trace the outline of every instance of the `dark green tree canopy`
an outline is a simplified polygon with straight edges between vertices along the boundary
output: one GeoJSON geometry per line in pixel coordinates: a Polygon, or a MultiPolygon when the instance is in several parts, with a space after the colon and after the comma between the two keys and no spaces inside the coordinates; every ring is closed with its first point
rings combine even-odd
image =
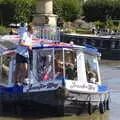
{"type": "Polygon", "coordinates": [[[33,11],[34,13],[35,9],[35,1],[37,0],[0,0],[0,17],[1,21],[0,23],[4,25],[6,25],[11,22],[18,22],[25,21],[29,21],[32,14],[33,11]]]}
{"type": "Polygon", "coordinates": [[[87,21],[95,21],[99,20],[104,22],[105,21],[109,18],[114,19],[120,19],[120,0],[88,0],[83,6],[83,10],[85,18],[87,21]]]}
{"type": "Polygon", "coordinates": [[[81,8],[80,10],[81,4],[80,5],[81,1],[80,3],[81,0],[53,0],[54,4],[54,13],[56,14],[61,18],[66,21],[73,21],[75,20],[79,17],[80,13],[81,8]]]}
{"type": "MultiPolygon", "coordinates": [[[[90,21],[98,21],[98,20],[103,22],[108,20],[107,19],[109,18],[117,20],[120,19],[120,0],[87,0],[84,4],[83,3],[82,0],[53,0],[53,5],[54,13],[57,14],[60,19],[66,21],[73,21],[80,17],[81,15],[81,10],[82,10],[84,14],[85,20],[90,21]],[[82,3],[83,5],[83,11],[81,8],[82,4],[81,6],[82,3]]],[[[0,0],[0,24],[3,25],[7,25],[12,22],[30,21],[31,17],[35,11],[35,4],[36,0],[0,0]]]]}

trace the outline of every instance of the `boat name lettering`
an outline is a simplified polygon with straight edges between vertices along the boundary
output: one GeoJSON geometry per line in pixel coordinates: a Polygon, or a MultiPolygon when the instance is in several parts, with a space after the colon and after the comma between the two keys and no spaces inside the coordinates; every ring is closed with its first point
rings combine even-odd
{"type": "Polygon", "coordinates": [[[94,89],[96,88],[91,85],[89,85],[88,88],[90,90],[96,90],[94,89]]]}
{"type": "Polygon", "coordinates": [[[58,84],[52,83],[49,83],[45,84],[39,84],[39,86],[32,86],[28,89],[30,90],[34,90],[33,89],[35,90],[37,89],[48,88],[57,88],[58,84]]]}
{"type": "Polygon", "coordinates": [[[58,84],[52,83],[48,83],[47,86],[47,88],[53,88],[51,87],[57,88],[58,84]]]}
{"type": "Polygon", "coordinates": [[[84,84],[80,85],[74,83],[70,86],[71,90],[73,88],[79,88],[84,89],[95,90],[95,87],[92,85],[88,85],[84,84]]]}

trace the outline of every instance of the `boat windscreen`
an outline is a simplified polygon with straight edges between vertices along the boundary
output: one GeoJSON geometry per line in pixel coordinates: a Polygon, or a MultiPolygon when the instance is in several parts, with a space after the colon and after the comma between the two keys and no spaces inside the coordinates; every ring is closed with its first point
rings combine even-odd
{"type": "Polygon", "coordinates": [[[33,75],[35,76],[33,76],[36,81],[39,82],[44,80],[45,81],[49,80],[53,80],[54,75],[53,74],[54,70],[53,72],[54,69],[52,68],[54,67],[53,62],[53,50],[51,49],[52,50],[48,49],[44,50],[36,49],[38,50],[34,50],[33,59],[34,57],[33,62],[33,70],[35,74],[33,75]]]}
{"type": "Polygon", "coordinates": [[[70,80],[77,80],[77,66],[76,55],[76,51],[72,50],[66,50],[64,51],[65,63],[65,78],[69,79],[70,80]]]}
{"type": "Polygon", "coordinates": [[[94,83],[99,82],[98,77],[98,71],[97,62],[97,58],[98,57],[94,56],[88,54],[85,54],[85,62],[86,70],[87,78],[88,82],[90,82],[94,83]]]}

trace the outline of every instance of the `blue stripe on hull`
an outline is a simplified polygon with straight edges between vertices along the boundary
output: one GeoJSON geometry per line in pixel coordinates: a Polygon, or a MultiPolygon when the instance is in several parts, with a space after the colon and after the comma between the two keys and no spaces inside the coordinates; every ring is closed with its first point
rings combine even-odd
{"type": "Polygon", "coordinates": [[[4,92],[2,93],[7,92],[12,92],[10,93],[19,92],[23,92],[23,86],[18,86],[10,87],[6,87],[0,86],[0,92],[4,92]]]}

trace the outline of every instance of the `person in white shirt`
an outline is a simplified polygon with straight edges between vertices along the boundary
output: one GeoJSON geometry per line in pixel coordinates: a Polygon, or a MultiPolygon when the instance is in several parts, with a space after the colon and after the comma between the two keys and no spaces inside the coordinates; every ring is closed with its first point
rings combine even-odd
{"type": "Polygon", "coordinates": [[[21,22],[20,26],[18,30],[18,36],[19,34],[21,39],[22,38],[24,33],[27,32],[27,27],[24,22],[21,22]]]}
{"type": "Polygon", "coordinates": [[[15,84],[23,84],[26,77],[27,76],[28,68],[29,56],[30,58],[29,54],[29,50],[33,49],[32,48],[32,38],[33,30],[32,26],[28,25],[28,28],[26,32],[24,32],[22,37],[19,42],[19,45],[17,47],[16,53],[17,51],[16,58],[16,63],[15,78],[15,84]]]}

